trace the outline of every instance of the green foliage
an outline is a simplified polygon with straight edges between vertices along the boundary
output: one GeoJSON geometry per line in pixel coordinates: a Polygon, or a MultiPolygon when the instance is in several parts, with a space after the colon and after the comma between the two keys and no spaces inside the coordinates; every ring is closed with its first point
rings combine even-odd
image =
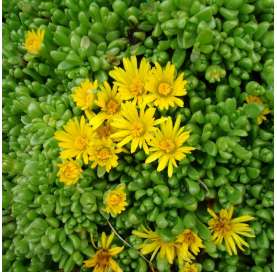
{"type": "MultiPolygon", "coordinates": [[[[262,0],[210,1],[174,0],[157,1],[103,0],[58,0],[50,1],[28,0],[13,1],[3,1],[3,188],[3,270],[18,272],[56,271],[61,268],[66,272],[82,266],[82,262],[95,252],[89,239],[98,240],[100,232],[109,228],[101,212],[103,205],[103,194],[115,183],[126,183],[129,205],[126,211],[110,221],[122,237],[134,245],[141,242],[129,234],[143,223],[175,236],[184,227],[194,229],[205,242],[204,254],[196,261],[202,264],[202,271],[273,271],[273,40],[273,1],[262,0]],[[82,114],[70,97],[72,87],[87,77],[103,82],[111,68],[120,64],[122,58],[134,54],[162,64],[172,61],[188,82],[184,108],[168,110],[168,114],[181,114],[182,122],[191,133],[188,144],[198,149],[182,161],[170,180],[165,173],[157,173],[155,166],[143,164],[145,154],[141,151],[134,157],[126,155],[119,163],[119,167],[107,173],[86,168],[77,186],[66,187],[56,178],[59,149],[53,137],[54,132],[62,127],[70,118],[82,114]],[[249,239],[250,248],[246,250],[245,255],[228,256],[224,247],[215,247],[206,226],[208,221],[207,207],[212,204],[219,208],[235,204],[237,214],[252,214],[256,219],[252,225],[257,238],[249,239]],[[46,30],[45,41],[38,57],[28,54],[23,47],[25,32],[39,27],[46,30]],[[246,104],[245,100],[248,95],[259,96],[265,106],[272,111],[261,125],[257,125],[256,119],[264,108],[256,104],[246,104]]],[[[147,263],[130,248],[119,255],[119,262],[125,271],[147,271],[147,263]]],[[[159,258],[156,265],[159,271],[169,271],[168,264],[159,258]]]]}

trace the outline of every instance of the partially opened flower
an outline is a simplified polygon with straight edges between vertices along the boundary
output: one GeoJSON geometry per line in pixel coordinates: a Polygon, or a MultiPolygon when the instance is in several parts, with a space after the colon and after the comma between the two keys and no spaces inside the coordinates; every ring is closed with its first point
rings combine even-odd
{"type": "Polygon", "coordinates": [[[38,54],[40,50],[44,39],[45,32],[46,31],[42,29],[38,29],[38,30],[35,31],[35,30],[28,31],[25,37],[24,47],[29,53],[34,54],[38,54]]]}
{"type": "Polygon", "coordinates": [[[257,96],[250,95],[245,98],[247,99],[245,99],[248,104],[257,104],[262,106],[263,108],[256,121],[259,126],[263,121],[267,120],[266,114],[267,115],[271,112],[268,107],[266,107],[263,103],[262,99],[261,98],[257,96]]]}
{"type": "Polygon", "coordinates": [[[212,209],[208,209],[209,214],[213,217],[209,222],[209,228],[213,234],[213,239],[216,245],[221,244],[224,240],[227,251],[229,255],[233,255],[233,254],[237,255],[237,246],[240,250],[244,251],[243,246],[248,247],[248,243],[239,236],[255,237],[249,225],[244,222],[250,221],[255,218],[249,215],[244,215],[236,218],[232,218],[233,214],[233,207],[231,207],[227,209],[221,209],[218,215],[212,209]]]}
{"type": "Polygon", "coordinates": [[[89,158],[92,162],[92,168],[94,168],[98,166],[105,168],[105,169],[108,173],[112,168],[117,166],[118,164],[118,158],[117,154],[121,152],[121,148],[120,148],[109,139],[105,140],[94,140],[94,141],[89,148],[88,153],[89,154],[89,158]]]}
{"type": "Polygon", "coordinates": [[[189,261],[190,259],[194,259],[194,256],[197,256],[199,253],[201,248],[204,248],[201,238],[195,233],[191,230],[189,229],[185,229],[182,233],[178,235],[176,241],[179,245],[178,249],[178,253],[180,260],[184,260],[189,261]]]}
{"type": "Polygon", "coordinates": [[[125,210],[127,205],[125,188],[125,184],[119,184],[116,188],[107,192],[104,196],[105,211],[109,213],[113,216],[115,217],[117,215],[121,213],[125,210]]]}
{"type": "Polygon", "coordinates": [[[158,253],[161,258],[166,258],[169,264],[172,264],[176,256],[176,245],[174,242],[168,241],[164,241],[160,235],[158,233],[147,229],[145,227],[143,232],[135,230],[132,233],[133,235],[146,239],[144,243],[140,245],[141,253],[144,255],[148,255],[146,254],[152,253],[152,255],[150,261],[152,261],[155,257],[157,253],[158,253]]]}
{"type": "Polygon", "coordinates": [[[70,160],[66,161],[65,161],[60,164],[58,164],[59,169],[58,174],[59,180],[65,184],[66,185],[72,185],[76,183],[80,177],[81,173],[82,173],[82,169],[79,164],[76,161],[70,160]]]}
{"type": "Polygon", "coordinates": [[[115,79],[115,84],[119,87],[119,91],[121,95],[122,99],[127,100],[133,99],[140,104],[141,104],[147,92],[145,88],[145,82],[149,79],[151,66],[145,58],[142,59],[139,68],[137,64],[137,60],[136,56],[132,56],[130,59],[126,58],[123,58],[123,63],[124,69],[116,67],[109,73],[112,78],[115,79]]]}
{"type": "Polygon", "coordinates": [[[124,247],[111,247],[111,244],[114,238],[113,232],[110,236],[106,237],[108,236],[103,232],[101,238],[101,246],[91,258],[85,261],[84,262],[84,267],[87,268],[94,268],[93,271],[96,272],[106,272],[110,271],[117,272],[121,272],[123,271],[118,264],[113,258],[121,252],[123,251],[124,247]]]}
{"type": "Polygon", "coordinates": [[[180,74],[177,78],[176,76],[175,65],[168,63],[164,69],[163,69],[157,62],[152,70],[152,74],[147,82],[146,86],[146,90],[149,91],[148,100],[153,101],[154,105],[162,109],[167,109],[170,107],[182,107],[184,103],[180,97],[186,95],[186,88],[187,82],[183,78],[183,74],[180,74]]]}
{"type": "Polygon", "coordinates": [[[88,150],[89,146],[93,139],[93,130],[90,125],[86,123],[84,116],[83,115],[79,121],[76,117],[68,121],[68,123],[64,126],[64,130],[60,130],[55,133],[54,138],[59,141],[59,146],[63,149],[60,155],[62,159],[75,158],[79,159],[83,159],[84,163],[88,164],[88,150]]]}
{"type": "Polygon", "coordinates": [[[78,86],[74,88],[73,89],[72,97],[78,108],[79,107],[81,110],[86,111],[90,111],[95,102],[96,95],[95,94],[95,90],[97,89],[98,85],[97,81],[93,82],[92,82],[88,79],[86,79],[78,86]]]}
{"type": "Polygon", "coordinates": [[[100,112],[94,116],[90,119],[90,122],[95,129],[99,127],[105,120],[112,120],[113,118],[118,116],[120,112],[122,100],[120,95],[117,90],[117,87],[114,85],[112,90],[108,82],[104,82],[103,86],[100,86],[101,91],[97,93],[97,99],[95,103],[96,105],[100,107],[100,112]]]}
{"type": "Polygon", "coordinates": [[[267,115],[272,112],[270,110],[269,108],[264,108],[260,114],[257,118],[257,124],[260,125],[263,121],[267,120],[266,114],[267,115]]]}
{"type": "Polygon", "coordinates": [[[161,171],[167,167],[168,167],[168,176],[171,177],[173,173],[173,167],[177,167],[176,161],[179,161],[185,158],[186,154],[190,153],[195,148],[188,146],[183,146],[189,137],[189,132],[184,131],[184,127],[180,128],[180,124],[181,120],[179,115],[174,125],[170,116],[166,121],[161,123],[160,130],[155,131],[154,137],[150,143],[150,154],[145,162],[150,163],[156,160],[159,160],[157,171],[161,171]]]}
{"type": "Polygon", "coordinates": [[[117,141],[119,141],[119,146],[123,146],[131,142],[131,153],[134,153],[138,148],[143,148],[146,153],[148,153],[148,145],[153,137],[153,133],[158,129],[154,126],[161,122],[161,120],[155,120],[154,116],[155,112],[155,109],[151,107],[145,110],[145,106],[139,108],[141,109],[138,111],[135,104],[130,102],[126,102],[122,107],[121,115],[113,120],[111,124],[114,128],[118,129],[118,131],[112,134],[112,138],[117,141]]]}

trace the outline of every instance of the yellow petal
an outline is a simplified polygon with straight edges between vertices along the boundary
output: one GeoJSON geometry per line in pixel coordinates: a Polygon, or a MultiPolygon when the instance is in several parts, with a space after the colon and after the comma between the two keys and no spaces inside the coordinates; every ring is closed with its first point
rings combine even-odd
{"type": "Polygon", "coordinates": [[[131,153],[134,153],[136,150],[138,146],[139,142],[139,138],[136,138],[132,140],[131,147],[131,153]]]}
{"type": "Polygon", "coordinates": [[[144,255],[146,255],[153,251],[158,247],[159,247],[159,245],[157,242],[153,242],[148,244],[142,245],[141,252],[144,255]]]}
{"type": "Polygon", "coordinates": [[[149,234],[135,230],[134,231],[133,229],[132,234],[141,238],[149,238],[149,234]]]}
{"type": "Polygon", "coordinates": [[[102,231],[101,240],[101,244],[102,248],[107,248],[106,245],[107,237],[105,233],[103,232],[102,231]]]}
{"type": "Polygon", "coordinates": [[[157,170],[157,171],[161,171],[166,167],[168,162],[168,157],[166,156],[164,156],[160,158],[159,163],[157,170]]]}
{"type": "Polygon", "coordinates": [[[209,214],[214,218],[218,218],[217,214],[212,210],[209,208],[207,209],[209,214]]]}
{"type": "Polygon", "coordinates": [[[145,163],[147,164],[152,162],[156,160],[161,157],[162,153],[160,152],[155,152],[151,154],[146,158],[146,159],[145,163]]]}
{"type": "Polygon", "coordinates": [[[109,248],[114,238],[114,232],[112,232],[109,236],[106,243],[106,247],[109,248]]]}
{"type": "Polygon", "coordinates": [[[166,256],[169,263],[170,264],[174,263],[173,262],[175,253],[174,250],[173,246],[166,246],[166,256]]]}
{"type": "Polygon", "coordinates": [[[124,247],[124,246],[120,247],[114,247],[109,250],[109,252],[111,255],[112,256],[118,255],[119,253],[123,251],[124,247]]]}
{"type": "MultiPolygon", "coordinates": [[[[117,262],[112,259],[110,259],[109,262],[110,266],[112,270],[112,271],[117,272],[123,272],[123,271],[117,263],[117,262]]],[[[105,272],[107,271],[102,271],[105,272]]]]}
{"type": "Polygon", "coordinates": [[[173,166],[171,161],[169,161],[168,166],[168,177],[172,177],[173,171],[173,166]]]}
{"type": "Polygon", "coordinates": [[[234,223],[245,222],[250,221],[255,219],[255,218],[249,215],[242,215],[244,216],[240,216],[236,218],[232,219],[233,224],[234,223]]]}

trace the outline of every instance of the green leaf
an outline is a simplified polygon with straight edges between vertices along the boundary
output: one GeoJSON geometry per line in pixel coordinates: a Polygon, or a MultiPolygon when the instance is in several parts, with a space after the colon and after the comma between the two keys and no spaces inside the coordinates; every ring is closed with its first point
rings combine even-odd
{"type": "Polygon", "coordinates": [[[261,108],[256,104],[246,104],[243,109],[245,114],[249,117],[255,119],[258,117],[261,112],[261,108]]]}
{"type": "Polygon", "coordinates": [[[103,167],[98,166],[97,169],[97,175],[100,179],[101,178],[105,175],[106,171],[107,170],[103,167]]]}

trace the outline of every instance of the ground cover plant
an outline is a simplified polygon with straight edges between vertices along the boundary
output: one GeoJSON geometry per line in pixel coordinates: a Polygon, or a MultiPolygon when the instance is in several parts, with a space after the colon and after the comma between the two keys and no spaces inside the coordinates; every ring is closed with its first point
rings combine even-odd
{"type": "Polygon", "coordinates": [[[232,272],[240,271],[261,272],[273,272],[273,26],[273,0],[166,0],[162,1],[100,0],[56,0],[48,1],[28,0],[3,1],[3,44],[2,117],[3,158],[2,171],[3,271],[25,272],[52,271],[138,272],[155,271],[168,272],[172,271],[191,272],[205,271],[232,272]]]}

